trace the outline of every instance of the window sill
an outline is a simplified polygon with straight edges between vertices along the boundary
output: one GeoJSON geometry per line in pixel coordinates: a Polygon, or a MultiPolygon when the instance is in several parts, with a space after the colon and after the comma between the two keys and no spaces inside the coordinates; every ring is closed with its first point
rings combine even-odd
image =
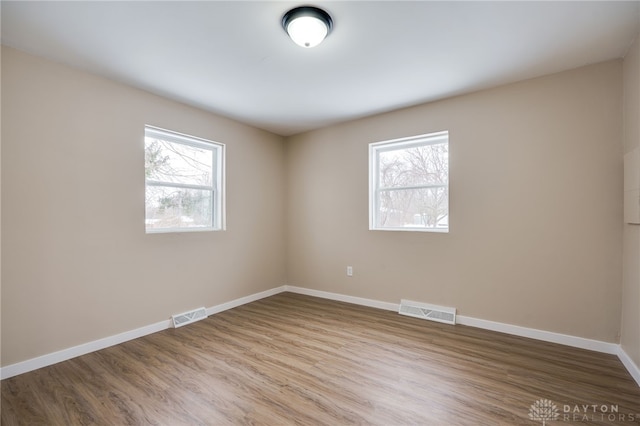
{"type": "Polygon", "coordinates": [[[225,230],[221,228],[205,227],[201,227],[195,228],[182,228],[160,229],[146,229],[145,232],[147,234],[155,234],[176,233],[185,233],[204,232],[221,231],[225,230]]]}
{"type": "Polygon", "coordinates": [[[426,228],[408,227],[396,228],[369,228],[370,231],[389,231],[412,232],[419,232],[440,233],[449,233],[449,228],[426,228]]]}

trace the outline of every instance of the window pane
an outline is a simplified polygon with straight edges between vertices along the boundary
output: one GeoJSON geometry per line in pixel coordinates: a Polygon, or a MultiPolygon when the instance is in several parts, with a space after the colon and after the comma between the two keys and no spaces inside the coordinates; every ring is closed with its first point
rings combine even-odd
{"type": "Polygon", "coordinates": [[[208,186],[212,185],[213,150],[176,143],[150,137],[145,137],[145,167],[146,179],[154,181],[208,186]]]}
{"type": "Polygon", "coordinates": [[[379,206],[376,227],[389,228],[425,228],[448,229],[448,187],[433,188],[386,190],[379,191],[379,206]]]}
{"type": "Polygon", "coordinates": [[[379,184],[380,188],[402,187],[435,184],[446,184],[448,172],[448,143],[443,143],[379,151],[379,184]]]}
{"type": "Polygon", "coordinates": [[[185,228],[212,227],[212,191],[148,185],[146,189],[146,215],[145,220],[147,229],[170,228],[185,228]]]}

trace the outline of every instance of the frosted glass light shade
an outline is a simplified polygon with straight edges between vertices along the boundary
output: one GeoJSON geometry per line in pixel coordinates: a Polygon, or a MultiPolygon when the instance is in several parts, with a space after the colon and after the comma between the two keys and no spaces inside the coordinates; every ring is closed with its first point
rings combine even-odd
{"type": "Polygon", "coordinates": [[[321,43],[327,35],[328,30],[325,24],[318,18],[308,16],[304,16],[292,20],[287,27],[287,32],[293,41],[300,46],[307,48],[313,47],[321,43]]]}
{"type": "Polygon", "coordinates": [[[283,27],[292,40],[297,44],[305,48],[310,48],[316,46],[322,42],[328,34],[332,27],[332,19],[325,11],[311,6],[303,6],[291,10],[284,15],[282,22],[283,27]]]}

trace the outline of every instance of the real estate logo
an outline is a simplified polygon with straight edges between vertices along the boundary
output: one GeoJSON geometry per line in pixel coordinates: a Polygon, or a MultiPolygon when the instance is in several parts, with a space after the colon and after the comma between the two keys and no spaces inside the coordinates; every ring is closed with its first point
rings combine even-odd
{"type": "Polygon", "coordinates": [[[545,426],[547,421],[552,421],[557,420],[560,415],[557,407],[551,400],[545,399],[539,399],[532,404],[529,410],[529,417],[531,420],[542,421],[542,425],[545,426]]]}
{"type": "Polygon", "coordinates": [[[542,422],[543,426],[552,421],[589,423],[596,422],[600,424],[609,422],[619,424],[626,422],[630,422],[637,423],[640,418],[640,413],[630,413],[620,412],[618,404],[606,404],[602,403],[596,404],[565,404],[560,407],[550,400],[542,398],[536,401],[530,406],[529,413],[529,419],[542,422]]]}

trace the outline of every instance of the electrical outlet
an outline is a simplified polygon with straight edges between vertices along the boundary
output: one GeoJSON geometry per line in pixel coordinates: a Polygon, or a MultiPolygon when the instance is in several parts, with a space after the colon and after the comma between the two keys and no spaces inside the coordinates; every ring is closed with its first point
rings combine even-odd
{"type": "Polygon", "coordinates": [[[353,270],[352,266],[347,266],[347,276],[353,276],[353,270]]]}

